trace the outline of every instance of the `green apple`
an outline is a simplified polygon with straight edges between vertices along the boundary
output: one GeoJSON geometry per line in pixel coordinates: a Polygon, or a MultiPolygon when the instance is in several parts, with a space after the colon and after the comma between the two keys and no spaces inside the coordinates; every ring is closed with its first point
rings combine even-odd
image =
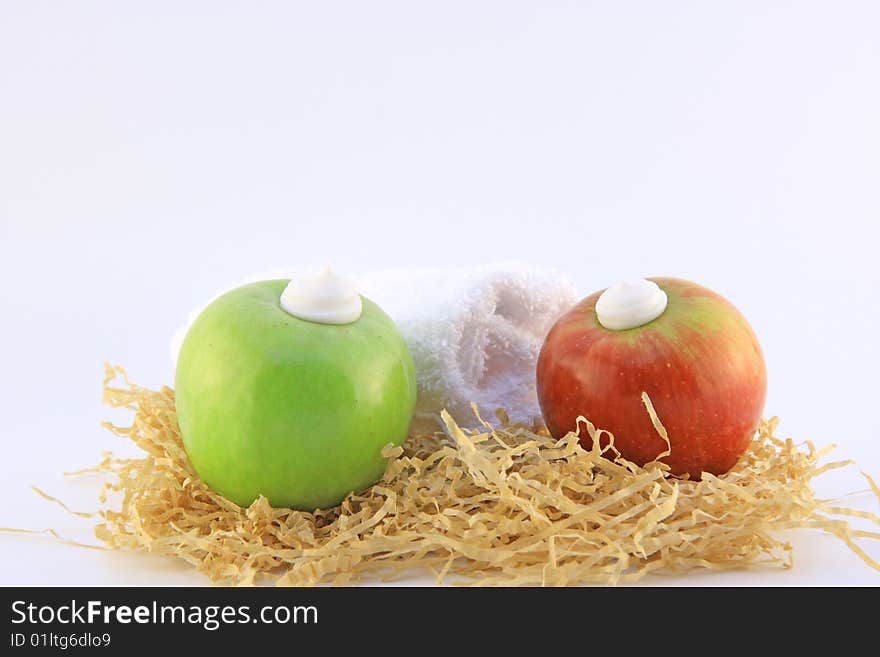
{"type": "Polygon", "coordinates": [[[233,290],[213,301],[192,324],[180,349],[175,379],[177,415],[184,445],[195,470],[209,487],[242,507],[263,494],[273,506],[312,510],[336,505],[350,493],[370,486],[382,476],[387,463],[381,452],[387,443],[400,444],[406,439],[416,402],[416,375],[412,357],[394,322],[375,304],[362,296],[362,315],[348,324],[323,324],[298,318],[282,309],[279,300],[288,280],[259,281],[233,290]]]}

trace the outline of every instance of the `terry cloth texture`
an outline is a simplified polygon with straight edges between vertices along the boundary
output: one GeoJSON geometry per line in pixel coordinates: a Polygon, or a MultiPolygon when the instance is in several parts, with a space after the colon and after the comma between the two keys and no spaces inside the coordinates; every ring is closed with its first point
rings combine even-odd
{"type": "Polygon", "coordinates": [[[475,402],[486,420],[494,420],[494,410],[506,408],[511,420],[531,424],[541,419],[535,388],[536,360],[545,336],[557,318],[574,305],[578,298],[574,285],[561,274],[516,263],[495,263],[488,265],[451,269],[397,269],[375,272],[362,277],[361,293],[377,302],[397,323],[410,348],[416,365],[419,393],[414,428],[425,431],[441,429],[439,414],[444,407],[464,424],[478,424],[470,405],[475,402]]]}

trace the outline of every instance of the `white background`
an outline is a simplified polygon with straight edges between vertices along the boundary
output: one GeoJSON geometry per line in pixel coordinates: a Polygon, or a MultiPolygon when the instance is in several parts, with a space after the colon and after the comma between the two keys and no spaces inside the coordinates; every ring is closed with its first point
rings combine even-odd
{"type": "MultiPolygon", "coordinates": [[[[330,262],[351,273],[384,266],[444,265],[515,259],[565,269],[585,295],[627,276],[674,275],[699,281],[729,297],[747,315],[763,344],[771,380],[766,412],[782,416],[782,434],[840,446],[835,454],[880,475],[878,247],[880,204],[880,4],[873,2],[761,2],[563,2],[311,3],[151,2],[4,3],[0,12],[0,434],[3,446],[0,526],[55,528],[70,538],[89,538],[89,522],[65,514],[29,491],[33,483],[83,509],[95,508],[96,479],[65,480],[60,472],[95,464],[103,449],[135,453],[97,425],[104,418],[124,419],[99,405],[103,360],[124,365],[135,381],[150,387],[172,382],[167,341],[193,307],[257,271],[330,262]]],[[[41,538],[0,535],[0,584],[133,584],[204,583],[191,569],[164,558],[76,549],[41,538]]],[[[880,584],[880,577],[828,536],[794,533],[794,570],[766,570],[649,580],[661,584],[880,584]]],[[[854,468],[818,484],[828,496],[866,488],[854,468]]],[[[859,494],[847,501],[877,512],[877,501],[859,494]]]]}

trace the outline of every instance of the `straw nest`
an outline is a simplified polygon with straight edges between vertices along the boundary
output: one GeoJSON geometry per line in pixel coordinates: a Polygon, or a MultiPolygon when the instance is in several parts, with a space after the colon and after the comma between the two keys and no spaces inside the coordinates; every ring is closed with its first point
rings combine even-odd
{"type": "MultiPolygon", "coordinates": [[[[819,465],[828,450],[775,437],[777,418],[762,421],[754,441],[734,469],[721,477],[705,474],[701,481],[673,478],[659,460],[641,467],[616,456],[611,435],[582,418],[578,433],[591,436],[593,449],[582,449],[574,432],[557,441],[543,431],[509,423],[501,411],[497,427],[481,421],[479,430],[464,430],[445,412],[446,433],[411,436],[402,447],[385,447],[389,463],[383,479],[367,490],[353,493],[338,507],[307,512],[272,507],[264,497],[243,509],[208,489],[189,464],[178,429],[173,389],[150,390],[130,383],[121,367],[107,367],[105,402],[134,411],[131,427],[104,424],[116,434],[133,440],[146,454],[140,459],[116,459],[109,452],[94,470],[110,474],[102,494],[96,536],[109,546],[182,558],[213,580],[229,584],[273,582],[282,585],[346,584],[429,572],[440,582],[482,585],[559,585],[632,582],[652,572],[680,572],[695,568],[722,570],[758,565],[792,566],[792,547],[783,540],[786,529],[821,529],[841,539],[874,569],[880,566],[857,542],[880,539],[880,532],[855,529],[848,517],[880,525],[879,515],[836,506],[816,498],[811,481],[824,472],[851,464],[846,460],[819,465]]],[[[669,440],[646,395],[645,408],[668,446],[669,440]]],[[[869,476],[862,473],[879,501],[880,490],[869,476]]]]}

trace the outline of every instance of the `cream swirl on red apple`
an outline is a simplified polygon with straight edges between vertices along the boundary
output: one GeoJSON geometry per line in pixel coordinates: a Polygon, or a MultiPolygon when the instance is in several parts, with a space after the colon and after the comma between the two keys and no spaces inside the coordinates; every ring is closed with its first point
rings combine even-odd
{"type": "Polygon", "coordinates": [[[595,305],[598,321],[604,327],[610,330],[625,330],[638,327],[653,321],[665,311],[667,304],[667,295],[655,282],[644,279],[623,281],[605,290],[600,296],[595,305]]]}

